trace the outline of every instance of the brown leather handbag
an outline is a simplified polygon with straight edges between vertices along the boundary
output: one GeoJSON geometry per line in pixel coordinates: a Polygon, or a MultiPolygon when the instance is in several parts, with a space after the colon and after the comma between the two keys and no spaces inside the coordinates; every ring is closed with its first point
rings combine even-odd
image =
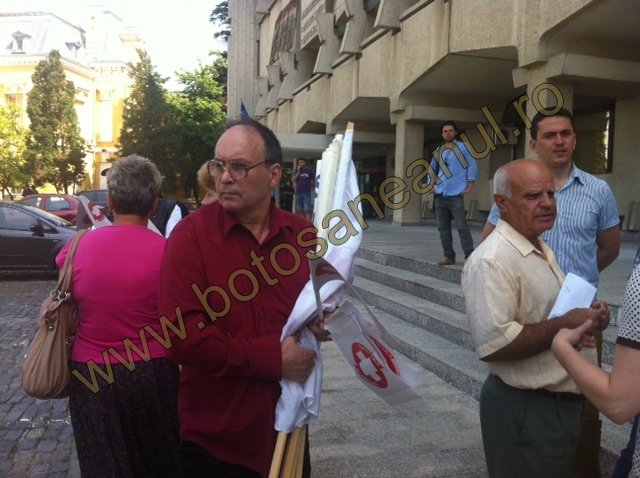
{"type": "Polygon", "coordinates": [[[44,301],[41,307],[38,323],[38,329],[26,355],[21,374],[21,383],[24,390],[30,396],[41,399],[59,399],[68,397],[68,392],[70,377],[70,366],[71,350],[77,329],[77,304],[72,295],[72,280],[73,260],[78,243],[82,237],[90,229],[84,229],[77,232],[73,239],[63,266],[60,270],[57,286],[44,301]]]}

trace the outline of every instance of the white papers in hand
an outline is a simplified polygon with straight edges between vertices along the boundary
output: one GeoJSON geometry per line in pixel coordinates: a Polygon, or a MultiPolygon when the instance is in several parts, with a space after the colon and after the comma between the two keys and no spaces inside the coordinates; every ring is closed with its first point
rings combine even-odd
{"type": "Polygon", "coordinates": [[[586,308],[590,307],[596,295],[597,289],[584,279],[570,272],[566,277],[558,296],[548,318],[550,320],[560,316],[575,308],[586,308]]]}

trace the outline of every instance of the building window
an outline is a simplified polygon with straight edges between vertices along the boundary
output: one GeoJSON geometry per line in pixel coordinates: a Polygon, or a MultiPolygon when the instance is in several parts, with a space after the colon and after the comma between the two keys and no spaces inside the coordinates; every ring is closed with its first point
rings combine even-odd
{"type": "Polygon", "coordinates": [[[363,0],[363,7],[368,14],[372,13],[375,15],[377,12],[378,8],[380,4],[380,0],[363,0]]]}
{"type": "Polygon", "coordinates": [[[612,172],[613,134],[615,111],[613,103],[606,105],[574,111],[574,121],[577,140],[574,161],[578,167],[592,174],[604,174],[612,172]]]}
{"type": "Polygon", "coordinates": [[[12,34],[13,40],[10,46],[11,52],[13,54],[22,54],[26,52],[27,48],[27,44],[31,37],[29,34],[24,33],[20,31],[17,31],[12,34]]]}
{"type": "Polygon", "coordinates": [[[83,45],[79,42],[66,42],[66,45],[73,58],[77,58],[77,55],[78,51],[82,46],[83,45]]]}

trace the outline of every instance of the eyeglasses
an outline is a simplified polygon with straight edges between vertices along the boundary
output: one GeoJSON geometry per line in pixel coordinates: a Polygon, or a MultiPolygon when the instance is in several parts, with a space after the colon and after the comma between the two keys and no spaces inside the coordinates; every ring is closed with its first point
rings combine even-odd
{"type": "Polygon", "coordinates": [[[226,170],[228,171],[232,179],[237,180],[243,179],[247,176],[249,171],[264,163],[271,163],[266,160],[252,166],[246,166],[243,162],[232,160],[226,163],[222,161],[213,159],[208,162],[208,171],[211,176],[216,179],[220,179],[226,170]]]}

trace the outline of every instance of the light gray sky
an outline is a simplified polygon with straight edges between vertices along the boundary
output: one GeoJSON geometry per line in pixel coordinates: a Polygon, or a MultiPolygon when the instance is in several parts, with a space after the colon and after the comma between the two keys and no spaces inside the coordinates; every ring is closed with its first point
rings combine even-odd
{"type": "MultiPolygon", "coordinates": [[[[226,47],[212,37],[216,29],[209,19],[210,14],[220,0],[183,0],[179,2],[165,2],[154,0],[122,0],[122,17],[125,23],[136,25],[145,43],[145,47],[161,75],[173,77],[174,72],[181,69],[192,70],[198,66],[198,60],[205,64],[210,61],[208,54],[211,50],[222,50],[226,47]]],[[[171,81],[167,86],[171,89],[176,84],[171,81]]],[[[118,8],[118,0],[111,8],[118,8]]]]}
{"type": "MultiPolygon", "coordinates": [[[[225,50],[226,46],[212,37],[216,29],[209,20],[209,16],[220,0],[183,0],[179,2],[170,2],[150,0],[22,0],[18,2],[0,0],[0,10],[45,10],[54,12],[73,21],[74,13],[80,10],[79,6],[89,4],[94,5],[99,4],[109,8],[120,16],[126,25],[136,26],[145,43],[145,47],[158,71],[164,77],[173,77],[175,71],[182,69],[189,71],[196,68],[200,59],[204,64],[210,61],[208,54],[211,50],[225,50]]],[[[170,89],[178,86],[171,80],[166,86],[170,89]]]]}

